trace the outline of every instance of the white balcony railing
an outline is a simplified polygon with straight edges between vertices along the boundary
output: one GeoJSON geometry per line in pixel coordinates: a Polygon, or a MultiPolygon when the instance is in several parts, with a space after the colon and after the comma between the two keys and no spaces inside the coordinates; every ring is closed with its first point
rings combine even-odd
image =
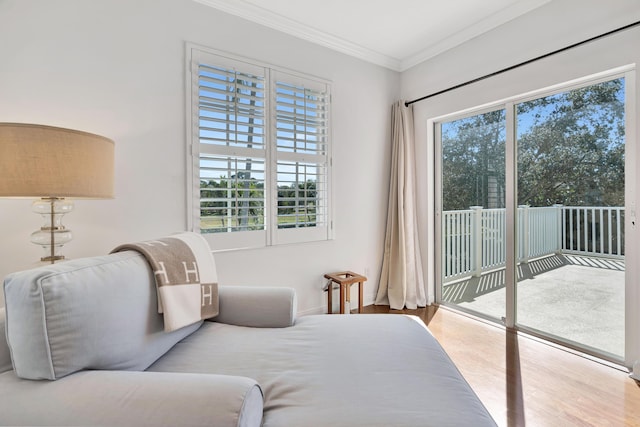
{"type": "MultiPolygon", "coordinates": [[[[571,207],[560,205],[549,207],[538,207],[520,206],[518,210],[516,242],[519,262],[526,262],[530,259],[552,254],[564,253],[624,259],[624,207],[571,207]]],[[[485,209],[475,206],[468,210],[448,211],[443,212],[442,237],[444,282],[471,276],[480,276],[483,272],[505,266],[506,258],[505,209],[485,209]]]]}

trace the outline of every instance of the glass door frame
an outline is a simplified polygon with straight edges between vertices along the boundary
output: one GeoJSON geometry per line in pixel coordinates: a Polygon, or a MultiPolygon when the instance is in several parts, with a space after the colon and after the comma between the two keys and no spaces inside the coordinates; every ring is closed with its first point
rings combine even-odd
{"type": "Polygon", "coordinates": [[[638,192],[636,166],[640,167],[640,150],[636,149],[637,140],[636,107],[636,65],[628,65],[586,77],[574,80],[463,111],[434,118],[427,121],[428,131],[432,136],[434,155],[434,247],[435,299],[436,303],[454,308],[495,322],[492,317],[443,301],[442,256],[443,243],[442,228],[442,166],[441,123],[501,109],[506,110],[505,179],[506,244],[505,288],[506,292],[506,311],[502,321],[505,327],[525,332],[555,343],[617,363],[621,363],[629,369],[640,359],[640,284],[633,280],[640,275],[640,267],[636,261],[640,252],[640,247],[631,244],[635,239],[625,238],[625,259],[631,262],[625,262],[625,350],[623,360],[611,359],[611,357],[580,346],[576,346],[518,324],[517,313],[517,176],[516,105],[520,103],[622,77],[625,78],[625,207],[630,214],[625,216],[625,229],[630,232],[636,228],[636,203],[638,192]]]}

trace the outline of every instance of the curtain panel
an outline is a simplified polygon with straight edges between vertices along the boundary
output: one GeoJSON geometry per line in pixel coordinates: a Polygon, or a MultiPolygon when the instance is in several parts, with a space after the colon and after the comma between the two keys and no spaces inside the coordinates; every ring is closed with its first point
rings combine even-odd
{"type": "Polygon", "coordinates": [[[388,208],[383,263],[375,305],[388,305],[393,309],[413,309],[426,306],[426,294],[420,252],[416,206],[415,147],[413,117],[413,106],[406,107],[404,101],[398,101],[392,105],[391,126],[392,157],[388,208]]]}

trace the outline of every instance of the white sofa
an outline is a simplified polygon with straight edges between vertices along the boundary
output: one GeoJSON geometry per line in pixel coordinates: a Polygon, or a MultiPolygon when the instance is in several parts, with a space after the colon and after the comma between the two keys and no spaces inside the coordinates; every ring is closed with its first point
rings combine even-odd
{"type": "Polygon", "coordinates": [[[219,286],[220,314],[215,318],[165,334],[161,315],[157,314],[154,278],[144,258],[136,252],[127,252],[66,262],[10,275],[4,281],[6,311],[0,308],[0,326],[7,339],[0,332],[0,425],[275,426],[495,426],[495,422],[420,319],[397,315],[320,315],[295,318],[296,302],[293,289],[281,288],[219,286]]]}

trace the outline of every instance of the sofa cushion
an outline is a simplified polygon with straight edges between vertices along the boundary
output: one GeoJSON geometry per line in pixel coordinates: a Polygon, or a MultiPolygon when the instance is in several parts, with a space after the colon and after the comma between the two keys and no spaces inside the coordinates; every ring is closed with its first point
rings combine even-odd
{"type": "Polygon", "coordinates": [[[146,260],[138,252],[126,251],[111,255],[74,260],[9,275],[4,282],[7,330],[7,338],[17,376],[28,379],[56,379],[83,369],[124,370],[143,370],[165,353],[176,343],[199,328],[202,322],[168,333],[163,332],[163,316],[157,313],[157,296],[154,278],[146,260]]]}
{"type": "Polygon", "coordinates": [[[10,352],[7,343],[5,333],[5,309],[0,307],[0,373],[7,371],[12,369],[12,365],[11,361],[10,352]]]}
{"type": "Polygon", "coordinates": [[[249,328],[208,321],[195,333],[183,340],[150,367],[147,371],[195,373],[214,373],[220,375],[235,375],[253,378],[259,383],[264,393],[264,412],[263,427],[292,426],[370,427],[375,426],[496,426],[490,415],[445,352],[420,319],[402,315],[369,314],[365,315],[311,315],[299,317],[293,326],[285,328],[249,328]]]}

